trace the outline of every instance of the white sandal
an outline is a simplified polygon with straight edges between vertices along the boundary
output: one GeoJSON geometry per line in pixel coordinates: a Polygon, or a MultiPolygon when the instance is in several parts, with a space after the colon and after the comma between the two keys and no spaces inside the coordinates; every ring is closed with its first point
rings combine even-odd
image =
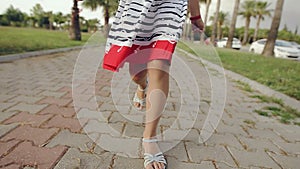
{"type": "MultiPolygon", "coordinates": [[[[144,166],[146,169],[146,166],[154,162],[156,162],[163,163],[164,165],[164,169],[168,168],[167,167],[167,162],[162,152],[159,152],[155,154],[146,153],[145,151],[144,156],[144,166]]],[[[156,139],[146,139],[144,137],[142,141],[145,143],[155,143],[159,141],[156,139]]]]}
{"type": "Polygon", "coordinates": [[[144,89],[141,88],[139,84],[138,86],[138,90],[142,92],[144,92],[144,96],[145,96],[143,99],[140,99],[137,95],[137,93],[135,93],[133,100],[134,103],[139,103],[140,106],[136,107],[138,110],[142,110],[143,106],[144,108],[146,104],[146,96],[147,87],[144,89]]]}

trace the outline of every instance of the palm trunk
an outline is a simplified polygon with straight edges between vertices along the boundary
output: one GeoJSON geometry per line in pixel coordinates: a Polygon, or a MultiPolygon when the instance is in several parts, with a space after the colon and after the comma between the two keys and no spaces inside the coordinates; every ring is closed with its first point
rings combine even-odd
{"type": "Polygon", "coordinates": [[[276,41],[281,20],[283,6],[284,4],[284,0],[277,0],[277,2],[274,16],[272,22],[271,28],[269,33],[268,36],[267,42],[263,51],[263,55],[266,56],[270,56],[274,54],[275,41],[276,41]]]}
{"type": "Polygon", "coordinates": [[[70,39],[75,40],[76,40],[80,41],[81,39],[80,25],[79,20],[79,11],[78,7],[77,0],[73,0],[73,4],[74,2],[72,9],[72,17],[71,22],[70,35],[70,39]]]}
{"type": "Polygon", "coordinates": [[[236,0],[235,3],[235,5],[232,19],[229,32],[228,39],[226,46],[226,48],[232,48],[232,40],[233,42],[234,35],[236,24],[238,13],[239,6],[240,2],[240,0],[236,0]]]}
{"type": "Polygon", "coordinates": [[[220,7],[220,2],[221,4],[220,0],[218,0],[217,3],[217,5],[214,19],[212,33],[211,38],[211,42],[214,44],[215,39],[217,30],[217,24],[219,15],[220,7]]]}
{"type": "Polygon", "coordinates": [[[247,17],[246,20],[245,28],[244,32],[244,36],[242,44],[245,45],[246,45],[246,44],[248,41],[248,35],[250,23],[250,17],[247,17]]]}
{"type": "Polygon", "coordinates": [[[204,22],[206,26],[207,23],[208,17],[208,14],[210,6],[210,2],[207,1],[206,4],[206,9],[204,22]]]}
{"type": "Polygon", "coordinates": [[[253,40],[254,41],[258,40],[257,39],[258,34],[261,20],[262,17],[260,15],[257,20],[256,27],[253,40]]]}
{"type": "Polygon", "coordinates": [[[220,22],[218,22],[218,28],[217,35],[217,39],[221,39],[222,30],[222,26],[220,22]]]}
{"type": "Polygon", "coordinates": [[[109,6],[107,3],[107,6],[105,8],[104,20],[105,20],[104,27],[104,31],[106,38],[108,36],[109,30],[109,17],[110,19],[109,12],[109,6]]]}
{"type": "Polygon", "coordinates": [[[107,6],[105,9],[105,16],[104,17],[105,21],[105,25],[108,25],[109,23],[109,17],[110,19],[109,13],[109,9],[107,6]]]}

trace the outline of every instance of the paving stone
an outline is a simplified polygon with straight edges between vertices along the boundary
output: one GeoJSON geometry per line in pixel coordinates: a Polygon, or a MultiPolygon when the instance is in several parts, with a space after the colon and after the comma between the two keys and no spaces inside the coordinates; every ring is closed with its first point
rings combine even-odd
{"type": "Polygon", "coordinates": [[[122,135],[123,125],[123,123],[108,123],[100,122],[96,120],[89,120],[86,125],[85,125],[83,129],[85,133],[89,134],[91,133],[106,134],[110,134],[111,136],[115,136],[117,137],[121,135],[122,135]]]}
{"type": "Polygon", "coordinates": [[[279,155],[273,153],[269,153],[270,156],[278,163],[279,163],[280,166],[285,169],[294,169],[299,168],[300,163],[299,158],[300,157],[294,157],[279,155]]]}
{"type": "Polygon", "coordinates": [[[115,106],[116,105],[105,103],[104,103],[99,107],[99,111],[102,111],[100,112],[105,111],[109,111],[116,112],[117,110],[115,106]]]}
{"type": "Polygon", "coordinates": [[[140,169],[144,168],[144,164],[143,166],[144,160],[142,159],[131,158],[119,156],[115,156],[114,159],[113,168],[116,169],[140,169]]]}
{"type": "Polygon", "coordinates": [[[8,109],[7,111],[23,111],[28,112],[32,114],[36,114],[37,113],[43,109],[48,105],[46,104],[30,104],[24,103],[20,103],[8,109]]]}
{"type": "Polygon", "coordinates": [[[52,117],[52,115],[43,115],[31,114],[26,112],[22,112],[10,118],[3,122],[3,124],[19,123],[20,124],[28,124],[34,127],[38,127],[43,123],[52,117]]]}
{"type": "Polygon", "coordinates": [[[18,96],[13,98],[7,101],[10,102],[21,102],[31,104],[33,104],[42,99],[44,97],[34,96],[28,96],[20,95],[18,96]]]}
{"type": "Polygon", "coordinates": [[[3,102],[5,102],[10,99],[16,97],[16,95],[10,95],[4,94],[0,94],[0,103],[3,102]]]}
{"type": "Polygon", "coordinates": [[[48,106],[37,114],[53,114],[60,115],[64,117],[73,117],[76,113],[74,109],[75,108],[65,107],[61,107],[57,105],[50,105],[48,106]]]}
{"type": "Polygon", "coordinates": [[[93,142],[88,136],[84,134],[78,134],[69,132],[71,131],[66,130],[62,130],[47,144],[47,147],[53,147],[58,145],[62,145],[74,148],[78,148],[80,151],[84,151],[87,152],[91,150],[91,146],[93,142]]]}
{"type": "Polygon", "coordinates": [[[238,125],[227,125],[222,122],[220,122],[216,130],[218,134],[230,133],[234,135],[239,135],[248,136],[248,134],[244,131],[242,127],[238,125]]]}
{"type": "Polygon", "coordinates": [[[100,138],[99,139],[96,143],[97,145],[106,150],[114,153],[118,155],[135,158],[137,158],[141,156],[140,151],[141,153],[141,147],[138,145],[141,145],[141,139],[139,138],[113,137],[111,135],[105,134],[101,134],[100,138]]]}
{"type": "Polygon", "coordinates": [[[290,143],[285,142],[281,141],[277,141],[275,140],[272,142],[276,145],[282,150],[288,154],[293,155],[300,155],[300,142],[290,143]]]}
{"type": "Polygon", "coordinates": [[[11,111],[7,112],[0,112],[0,122],[1,122],[9,118],[18,113],[20,112],[17,111],[11,111]]]}
{"type": "Polygon", "coordinates": [[[207,146],[212,146],[212,147],[217,145],[222,146],[226,146],[233,147],[237,149],[243,150],[243,146],[240,143],[235,136],[229,133],[227,133],[223,135],[219,134],[214,134],[205,142],[207,146]]]}
{"type": "Polygon", "coordinates": [[[120,122],[126,122],[127,120],[123,115],[117,112],[113,112],[110,118],[109,117],[109,122],[113,123],[120,122]]]}
{"type": "Polygon", "coordinates": [[[143,126],[138,126],[130,124],[127,124],[125,127],[123,135],[127,137],[131,137],[140,138],[143,136],[144,128],[143,126]]]}
{"type": "Polygon", "coordinates": [[[52,104],[60,106],[66,106],[73,101],[70,99],[66,99],[51,97],[47,97],[43,99],[38,102],[40,104],[52,104]]]}
{"type": "Polygon", "coordinates": [[[42,90],[38,90],[24,89],[16,89],[18,90],[14,90],[7,94],[25,95],[28,96],[34,96],[41,92],[42,92],[42,90]]]}
{"type": "Polygon", "coordinates": [[[216,168],[221,169],[241,169],[241,168],[230,166],[224,163],[218,162],[214,162],[216,168]]]}
{"type": "Polygon", "coordinates": [[[203,161],[215,161],[220,163],[224,163],[227,165],[234,167],[236,166],[231,156],[224,147],[220,146],[211,147],[207,147],[202,145],[198,145],[194,143],[190,142],[187,142],[186,145],[186,149],[190,158],[191,161],[196,163],[200,163],[203,161]]]}
{"type": "Polygon", "coordinates": [[[181,140],[185,138],[188,133],[188,130],[179,130],[171,128],[170,129],[166,129],[163,134],[163,140],[168,141],[172,141],[181,140]]]}
{"type": "Polygon", "coordinates": [[[192,128],[184,139],[186,141],[194,142],[195,143],[199,143],[199,138],[200,134],[198,130],[199,129],[196,129],[192,128]]]}
{"type": "Polygon", "coordinates": [[[186,151],[185,146],[183,142],[180,142],[180,143],[176,145],[176,146],[172,148],[168,151],[164,153],[165,155],[169,157],[173,157],[177,159],[179,161],[183,162],[187,162],[189,161],[186,151]]]}
{"type": "Polygon", "coordinates": [[[74,102],[71,102],[70,105],[69,103],[67,107],[74,107],[77,109],[86,108],[92,110],[97,110],[97,109],[99,106],[96,102],[92,101],[85,101],[77,100],[74,102]],[[75,102],[75,106],[74,105],[75,102]]]}
{"type": "Polygon", "coordinates": [[[15,164],[11,164],[11,165],[6,166],[0,169],[15,169],[20,168],[20,165],[15,164]]]}
{"type": "Polygon", "coordinates": [[[72,90],[72,87],[66,86],[62,87],[61,88],[56,91],[58,92],[70,92],[71,94],[72,90]]]}
{"type": "Polygon", "coordinates": [[[275,133],[279,136],[283,138],[285,140],[289,142],[300,142],[300,136],[299,138],[300,132],[300,127],[295,125],[282,125],[284,124],[280,125],[278,123],[278,126],[273,128],[274,133],[275,133]]]}
{"type": "Polygon", "coordinates": [[[50,138],[58,132],[58,129],[55,128],[49,129],[34,128],[27,125],[23,125],[25,126],[21,126],[13,130],[4,136],[0,141],[8,141],[11,139],[24,140],[28,140],[32,141],[35,145],[42,145],[47,142],[50,138]]]}
{"type": "Polygon", "coordinates": [[[20,141],[14,140],[6,142],[0,142],[0,157],[2,157],[6,155],[7,155],[7,154],[13,147],[17,145],[20,141]]]}
{"type": "Polygon", "coordinates": [[[238,138],[242,143],[247,151],[254,151],[252,152],[261,151],[266,151],[266,150],[278,153],[282,153],[282,152],[276,145],[271,142],[271,140],[265,139],[256,139],[244,137],[238,137],[238,138]]]}
{"type": "Polygon", "coordinates": [[[267,139],[274,140],[280,140],[285,141],[281,139],[280,136],[279,136],[274,132],[271,130],[265,129],[267,130],[259,130],[251,129],[247,129],[250,135],[251,136],[255,138],[267,139]]]}
{"type": "Polygon", "coordinates": [[[59,115],[57,115],[54,117],[46,123],[42,125],[42,127],[47,128],[55,128],[68,129],[72,132],[80,132],[85,123],[85,122],[79,120],[75,118],[65,118],[59,115]]]}
{"type": "Polygon", "coordinates": [[[5,110],[17,104],[15,101],[15,103],[11,102],[12,103],[0,103],[0,111],[1,113],[5,110]]]}
{"type": "Polygon", "coordinates": [[[260,167],[276,169],[276,168],[280,168],[267,154],[267,153],[263,151],[251,152],[242,151],[234,149],[230,149],[229,147],[229,150],[232,154],[233,156],[236,160],[240,168],[248,168],[252,166],[255,167],[260,167]]]}
{"type": "Polygon", "coordinates": [[[11,152],[7,155],[0,159],[0,166],[9,164],[14,163],[23,165],[36,166],[39,168],[48,169],[53,168],[54,166],[66,150],[66,148],[62,146],[60,146],[53,148],[37,147],[33,146],[30,142],[22,142],[11,152]]]}
{"type": "Polygon", "coordinates": [[[182,168],[191,169],[215,169],[214,164],[213,165],[212,161],[204,161],[200,163],[183,162],[179,161],[174,158],[170,157],[167,157],[168,164],[168,168],[173,169],[184,169],[182,168]]]}
{"type": "Polygon", "coordinates": [[[99,121],[102,122],[108,122],[108,118],[110,117],[112,113],[109,111],[102,112],[96,111],[92,111],[88,109],[84,108],[80,110],[77,114],[77,118],[82,119],[86,119],[90,120],[94,119],[99,121]]]}
{"type": "Polygon", "coordinates": [[[68,168],[73,169],[77,168],[92,169],[108,169],[112,160],[113,156],[112,154],[107,152],[101,155],[102,156],[99,155],[81,152],[78,150],[74,148],[70,148],[61,159],[54,168],[55,169],[66,169],[68,168]]]}
{"type": "Polygon", "coordinates": [[[44,91],[40,93],[39,94],[39,95],[44,96],[52,97],[59,98],[68,93],[66,91],[64,92],[57,92],[51,91],[45,90],[47,91],[44,91]]]}
{"type": "Polygon", "coordinates": [[[18,125],[19,124],[14,124],[4,125],[0,124],[0,138],[10,131],[17,127],[18,125]]]}

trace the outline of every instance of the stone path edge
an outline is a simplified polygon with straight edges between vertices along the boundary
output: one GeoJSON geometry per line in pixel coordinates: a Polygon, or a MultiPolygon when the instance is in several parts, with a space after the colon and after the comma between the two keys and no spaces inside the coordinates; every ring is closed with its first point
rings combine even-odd
{"type": "Polygon", "coordinates": [[[0,56],[0,63],[9,62],[20,59],[24,59],[25,58],[41,56],[46,55],[58,53],[71,51],[74,50],[78,50],[83,48],[85,46],[76,46],[72,47],[60,48],[54,49],[44,50],[29,52],[14,54],[0,56]]]}
{"type": "Polygon", "coordinates": [[[187,52],[182,49],[177,48],[177,50],[187,55],[187,56],[199,61],[214,69],[218,68],[217,69],[218,71],[223,70],[225,71],[225,75],[233,80],[237,81],[241,81],[245,83],[247,83],[255,90],[256,90],[264,95],[271,97],[274,97],[280,99],[287,105],[299,111],[300,111],[300,101],[297,100],[291,97],[280,92],[274,90],[268,87],[257,82],[239,74],[225,69],[219,65],[217,65],[206,60],[200,58],[194,55],[187,52]]]}

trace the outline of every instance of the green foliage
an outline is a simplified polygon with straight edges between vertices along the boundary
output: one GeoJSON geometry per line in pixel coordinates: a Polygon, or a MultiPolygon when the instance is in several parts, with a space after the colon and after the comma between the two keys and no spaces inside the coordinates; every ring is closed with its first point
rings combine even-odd
{"type": "Polygon", "coordinates": [[[82,34],[82,41],[75,41],[69,40],[67,32],[61,31],[50,31],[42,29],[21,28],[7,27],[0,27],[0,47],[1,45],[0,51],[0,55],[4,55],[8,54],[25,52],[32,51],[58,48],[74,46],[82,45],[86,42],[90,35],[88,34],[82,34]]]}

